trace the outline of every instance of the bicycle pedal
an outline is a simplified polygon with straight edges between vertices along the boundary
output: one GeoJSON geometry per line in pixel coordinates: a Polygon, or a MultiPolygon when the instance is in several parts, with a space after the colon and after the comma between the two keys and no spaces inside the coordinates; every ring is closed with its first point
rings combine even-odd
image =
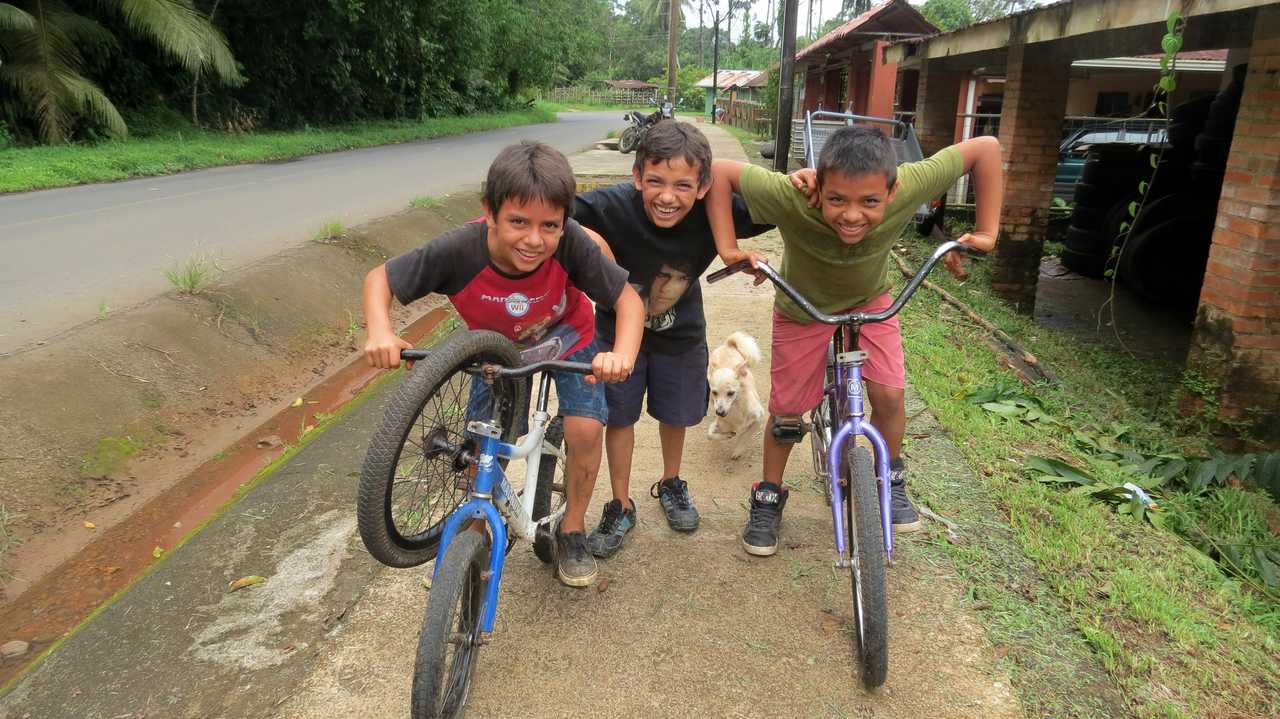
{"type": "Polygon", "coordinates": [[[802,421],[786,422],[781,422],[775,417],[771,424],[771,432],[776,441],[785,444],[796,444],[802,441],[805,433],[810,426],[802,421]]]}

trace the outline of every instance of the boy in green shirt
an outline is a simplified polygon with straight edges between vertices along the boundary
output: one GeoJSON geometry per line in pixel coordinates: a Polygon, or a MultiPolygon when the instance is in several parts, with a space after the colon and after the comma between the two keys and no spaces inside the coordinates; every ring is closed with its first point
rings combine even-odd
{"type": "MultiPolygon", "coordinates": [[[[822,312],[879,312],[890,305],[889,253],[919,205],[943,194],[962,175],[973,172],[976,201],[976,229],[958,241],[983,252],[994,248],[1002,204],[1002,162],[998,140],[982,136],[953,145],[922,161],[897,165],[889,140],[876,129],[854,125],[835,132],[821,151],[816,173],[798,173],[797,179],[739,162],[716,160],[712,166],[712,186],[705,201],[718,252],[726,265],[749,258],[753,266],[764,257],[738,249],[730,213],[732,192],[742,195],[754,222],[777,225],[785,245],[779,274],[822,312]]],[[[801,416],[818,405],[822,396],[827,345],[835,328],[816,323],[779,292],[774,306],[769,410],[771,431],[764,432],[763,479],[752,487],[750,517],[741,537],[749,554],[768,557],[776,552],[778,530],[787,495],[781,481],[792,445],[801,439],[801,416]]],[[[890,454],[893,527],[899,532],[919,529],[919,518],[906,493],[901,447],[905,429],[905,371],[899,323],[896,319],[862,326],[861,349],[869,354],[863,373],[872,410],[871,422],[886,439],[890,454]]],[[[960,271],[959,256],[950,254],[945,264],[954,274],[960,271]]]]}

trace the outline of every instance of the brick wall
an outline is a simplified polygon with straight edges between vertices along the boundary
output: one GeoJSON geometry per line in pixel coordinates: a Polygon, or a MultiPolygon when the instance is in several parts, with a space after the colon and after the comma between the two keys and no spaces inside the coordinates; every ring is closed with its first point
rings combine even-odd
{"type": "Polygon", "coordinates": [[[998,137],[1002,146],[1005,174],[1005,194],[1000,236],[995,253],[993,273],[993,288],[1021,312],[1033,313],[1040,260],[1047,230],[1060,137],[1067,97],[1069,64],[1048,62],[1036,48],[1018,44],[1009,47],[1005,89],[998,137]]]}
{"type": "MultiPolygon", "coordinates": [[[[1247,423],[1273,448],[1280,444],[1280,8],[1272,6],[1258,10],[1246,80],[1218,208],[1217,222],[1201,295],[1189,366],[1217,386],[1217,410],[1219,419],[1247,423]]],[[[1205,398],[1189,394],[1185,397],[1191,404],[1204,403],[1205,398]]]]}
{"type": "Polygon", "coordinates": [[[928,156],[952,144],[956,120],[958,92],[965,73],[946,69],[945,60],[924,60],[919,71],[915,123],[915,131],[925,155],[928,156]]]}

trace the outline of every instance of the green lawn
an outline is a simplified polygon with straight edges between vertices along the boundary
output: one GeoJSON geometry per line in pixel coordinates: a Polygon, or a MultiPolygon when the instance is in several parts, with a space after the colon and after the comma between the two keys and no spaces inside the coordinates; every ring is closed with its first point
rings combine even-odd
{"type": "MultiPolygon", "coordinates": [[[[924,288],[905,309],[902,323],[911,383],[964,454],[971,474],[977,484],[923,480],[914,487],[921,500],[962,527],[963,542],[923,542],[924,551],[953,566],[998,647],[1031,716],[1248,717],[1275,716],[1280,684],[1280,599],[1257,581],[1232,574],[1174,532],[1117,512],[1112,506],[1063,485],[1038,482],[1027,468],[1030,455],[1043,455],[1098,472],[1109,471],[1082,442],[1081,433],[1119,434],[1115,442],[1147,452],[1201,454],[1208,448],[1204,429],[1178,415],[1176,402],[1182,368],[1166,360],[1135,357],[1040,326],[1012,312],[990,293],[986,261],[963,286],[937,271],[934,280],[1021,342],[1062,379],[1059,385],[1022,386],[983,341],[984,331],[924,288]],[[1049,419],[1006,417],[965,400],[976,389],[996,386],[1037,400],[1049,419]]],[[[1275,548],[1280,540],[1268,531],[1267,516],[1276,517],[1276,504],[1260,492],[1225,485],[1198,493],[1156,490],[1166,527],[1197,523],[1219,538],[1275,548]]],[[[909,265],[919,266],[927,248],[909,241],[909,265]]],[[[927,441],[908,432],[907,457],[927,441]]]]}
{"type": "Polygon", "coordinates": [[[0,150],[0,192],[14,192],[166,174],[207,167],[277,160],[347,149],[413,141],[520,125],[555,121],[554,111],[541,106],[521,111],[454,117],[431,118],[418,121],[370,122],[344,126],[293,131],[228,134],[203,130],[169,131],[162,135],[85,145],[46,146],[0,150]]]}
{"type": "Polygon", "coordinates": [[[581,103],[559,103],[546,100],[540,100],[535,103],[537,107],[552,112],[581,111],[622,111],[639,110],[647,114],[655,110],[653,106],[638,104],[603,104],[581,103]]]}

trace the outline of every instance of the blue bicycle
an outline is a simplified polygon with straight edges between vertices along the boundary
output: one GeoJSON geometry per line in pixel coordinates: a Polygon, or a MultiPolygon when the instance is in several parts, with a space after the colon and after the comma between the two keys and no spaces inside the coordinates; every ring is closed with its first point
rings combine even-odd
{"type": "Polygon", "coordinates": [[[592,373],[590,364],[549,360],[523,365],[516,347],[502,335],[485,330],[456,332],[431,350],[402,350],[401,359],[417,361],[391,399],[380,427],[373,434],[362,473],[357,503],[358,527],[365,546],[376,559],[392,567],[413,567],[436,557],[431,590],[418,646],[412,690],[412,718],[460,716],[464,710],[479,647],[487,644],[493,627],[505,559],[517,537],[532,542],[536,556],[548,564],[554,560],[553,530],[564,510],[563,419],[548,414],[551,372],[592,373]],[[542,372],[527,434],[516,444],[519,423],[527,414],[530,375],[542,372]],[[482,382],[493,397],[491,417],[477,417],[471,396],[482,382]],[[524,484],[516,489],[504,472],[508,460],[522,459],[526,462],[524,484]]]}
{"type": "MultiPolygon", "coordinates": [[[[829,315],[821,312],[782,279],[770,265],[760,262],[756,271],[771,280],[775,286],[816,321],[837,326],[828,348],[825,390],[820,405],[812,411],[805,429],[810,431],[815,472],[823,482],[833,518],[837,570],[851,573],[857,648],[864,686],[871,690],[885,683],[888,669],[888,618],[885,567],[892,564],[893,545],[889,477],[889,453],[885,440],[865,416],[861,368],[868,356],[858,348],[861,325],[885,321],[898,313],[945,254],[954,250],[973,251],[953,241],[941,244],[889,307],[882,312],[829,315]],[[875,462],[867,450],[851,441],[858,434],[867,438],[875,451],[875,462]]],[[[744,260],[707,276],[709,284],[750,267],[744,260]]]]}

